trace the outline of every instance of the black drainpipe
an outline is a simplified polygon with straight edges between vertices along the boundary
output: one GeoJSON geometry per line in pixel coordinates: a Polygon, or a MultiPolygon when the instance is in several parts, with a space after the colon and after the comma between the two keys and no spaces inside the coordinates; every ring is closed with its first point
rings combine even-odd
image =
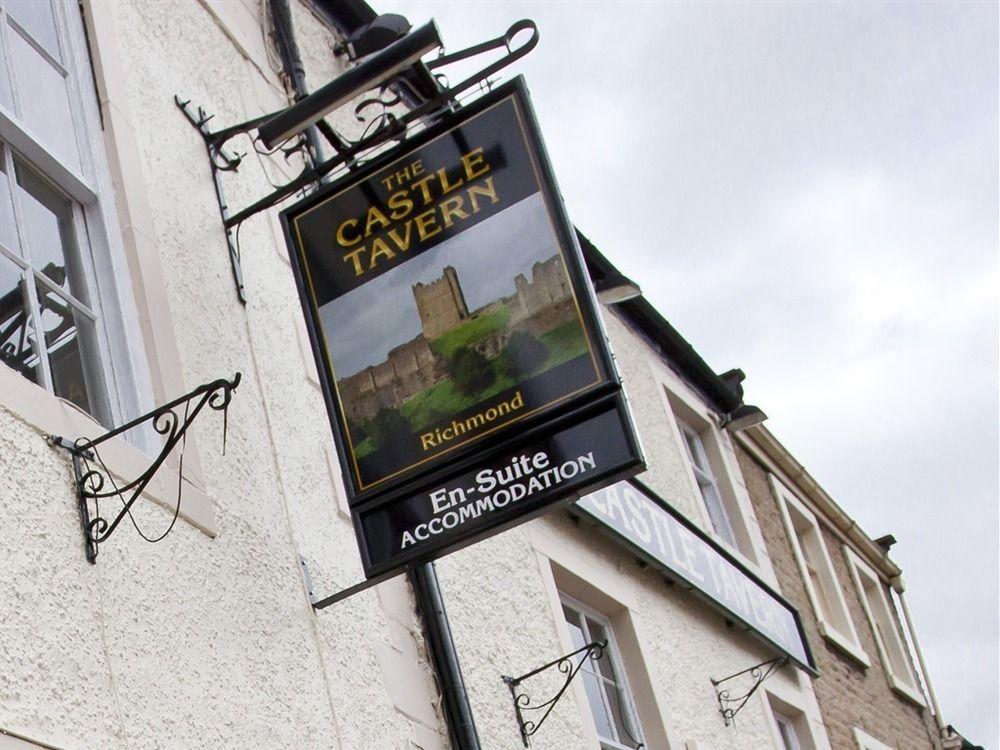
{"type": "MultiPolygon", "coordinates": [[[[291,81],[295,103],[306,97],[309,93],[305,83],[305,70],[299,52],[294,33],[288,0],[270,0],[270,9],[276,38],[284,72],[291,81]]],[[[323,161],[323,153],[316,125],[308,127],[305,132],[307,144],[313,166],[323,161]]]]}
{"type": "MultiPolygon", "coordinates": [[[[472,714],[436,573],[433,563],[418,565],[409,574],[424,625],[425,637],[430,657],[443,695],[445,719],[454,750],[482,750],[472,714]]],[[[288,0],[269,0],[273,23],[284,70],[291,80],[296,103],[309,94],[305,84],[305,73],[294,35],[288,0]]],[[[314,165],[323,160],[317,127],[312,125],[306,132],[307,143],[314,165]]]]}
{"type": "Polygon", "coordinates": [[[443,708],[452,744],[455,750],[482,750],[464,682],[434,564],[430,562],[418,566],[408,574],[415,593],[418,609],[422,616],[429,655],[438,679],[443,698],[443,708]]]}

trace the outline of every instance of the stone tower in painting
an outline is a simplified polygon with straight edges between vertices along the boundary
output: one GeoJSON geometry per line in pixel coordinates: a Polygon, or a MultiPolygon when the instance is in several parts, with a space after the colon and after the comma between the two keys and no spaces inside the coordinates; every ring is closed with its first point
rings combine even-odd
{"type": "Polygon", "coordinates": [[[471,317],[454,267],[446,266],[440,278],[426,284],[420,283],[413,284],[412,289],[422,326],[424,336],[430,339],[435,338],[471,317]]]}

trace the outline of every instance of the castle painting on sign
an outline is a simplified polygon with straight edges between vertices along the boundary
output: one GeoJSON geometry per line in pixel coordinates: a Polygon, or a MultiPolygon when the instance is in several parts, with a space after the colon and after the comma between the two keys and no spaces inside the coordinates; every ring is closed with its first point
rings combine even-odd
{"type": "Polygon", "coordinates": [[[360,492],[415,469],[591,389],[606,379],[569,267],[568,250],[562,245],[515,97],[507,98],[293,216],[290,231],[313,314],[314,333],[336,407],[342,441],[355,487],[360,492]]]}
{"type": "Polygon", "coordinates": [[[558,247],[551,243],[529,241],[509,248],[498,246],[513,225],[520,228],[526,238],[537,238],[546,229],[547,215],[540,195],[536,194],[381,276],[319,308],[343,410],[351,435],[355,458],[359,460],[409,442],[424,455],[433,455],[512,420],[571,385],[586,386],[596,378],[587,340],[558,247]],[[363,326],[340,326],[337,321],[365,321],[363,326]]]}

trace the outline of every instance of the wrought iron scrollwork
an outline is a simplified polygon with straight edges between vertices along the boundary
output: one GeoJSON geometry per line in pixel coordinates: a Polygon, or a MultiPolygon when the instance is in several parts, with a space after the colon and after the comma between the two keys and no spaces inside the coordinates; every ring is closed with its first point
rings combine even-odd
{"type": "Polygon", "coordinates": [[[48,444],[68,450],[72,457],[80,516],[84,535],[86,558],[95,564],[99,545],[109,538],[127,515],[142,537],[151,542],[158,542],[170,532],[179,515],[182,489],[183,453],[187,430],[204,408],[223,412],[223,452],[228,428],[228,409],[234,392],[242,378],[238,371],[232,380],[219,379],[203,385],[180,397],[97,438],[79,438],[71,442],[58,435],[48,435],[48,444]],[[164,533],[155,538],[148,537],[138,526],[130,511],[178,442],[181,446],[178,474],[178,494],[173,519],[164,533]],[[164,438],[162,446],[150,465],[137,477],[119,486],[100,455],[99,446],[119,435],[147,423],[164,438]],[[110,522],[101,514],[100,501],[118,497],[123,507],[110,522]]]}
{"type": "Polygon", "coordinates": [[[529,748],[529,738],[539,730],[588,658],[596,661],[600,659],[607,644],[607,640],[599,642],[593,642],[571,653],[559,658],[518,677],[502,676],[503,681],[508,685],[513,700],[523,745],[529,748]],[[522,682],[554,667],[559,672],[566,675],[564,683],[552,698],[537,705],[533,705],[529,694],[517,691],[522,682]],[[536,722],[525,717],[524,711],[545,711],[536,722]],[[581,656],[580,660],[574,664],[573,657],[581,656]]]}
{"type": "Polygon", "coordinates": [[[243,221],[301,191],[309,189],[337,170],[355,168],[390,142],[401,140],[422,121],[432,121],[438,114],[458,108],[458,97],[478,84],[489,88],[494,74],[530,52],[538,43],[537,27],[532,20],[521,20],[512,25],[504,35],[461,51],[442,55],[426,63],[418,61],[410,68],[402,70],[355,106],[354,117],[363,124],[362,133],[355,139],[335,131],[324,118],[316,122],[316,127],[336,153],[333,157],[321,161],[308,150],[305,137],[296,136],[272,151],[261,151],[257,132],[259,128],[281,112],[275,112],[215,131],[209,129],[208,124],[213,118],[203,108],[175,95],[175,103],[206,143],[239,301],[246,303],[237,230],[243,221]],[[281,149],[287,161],[294,154],[309,155],[298,175],[249,205],[232,212],[224,196],[221,175],[237,171],[247,153],[236,152],[230,144],[240,135],[250,139],[251,147],[260,156],[271,155],[281,149]],[[504,51],[501,57],[455,85],[450,85],[438,68],[494,50],[504,51]],[[422,82],[427,91],[418,92],[411,82],[412,77],[422,82]]]}
{"type": "Polygon", "coordinates": [[[788,657],[780,656],[753,666],[724,678],[718,680],[711,678],[712,685],[715,687],[720,711],[727,727],[734,722],[736,714],[742,709],[764,681],[778,671],[788,663],[788,657]],[[746,692],[734,697],[729,689],[719,689],[720,685],[749,673],[753,683],[746,692]]]}
{"type": "MultiPolygon", "coordinates": [[[[530,739],[542,726],[555,706],[565,693],[576,676],[588,660],[599,661],[608,645],[608,641],[591,642],[581,648],[518,677],[502,676],[504,683],[508,685],[512,698],[523,744],[526,748],[530,746],[530,739]],[[553,697],[536,705],[533,704],[530,696],[520,688],[522,682],[553,668],[565,676],[563,684],[553,697]],[[527,718],[525,712],[544,711],[537,720],[527,718]],[[574,660],[579,656],[579,661],[574,660]]],[[[645,746],[640,742],[635,745],[635,750],[642,750],[645,746]]]]}

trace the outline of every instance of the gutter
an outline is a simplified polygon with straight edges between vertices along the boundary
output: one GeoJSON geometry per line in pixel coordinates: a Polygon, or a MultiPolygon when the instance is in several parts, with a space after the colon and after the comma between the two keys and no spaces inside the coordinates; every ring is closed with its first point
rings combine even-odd
{"type": "Polygon", "coordinates": [[[807,497],[834,529],[855,545],[867,560],[871,564],[890,581],[900,576],[902,571],[883,551],[832,498],[776,438],[763,425],[756,425],[736,434],[737,439],[751,451],[762,453],[785,473],[807,497]]]}

